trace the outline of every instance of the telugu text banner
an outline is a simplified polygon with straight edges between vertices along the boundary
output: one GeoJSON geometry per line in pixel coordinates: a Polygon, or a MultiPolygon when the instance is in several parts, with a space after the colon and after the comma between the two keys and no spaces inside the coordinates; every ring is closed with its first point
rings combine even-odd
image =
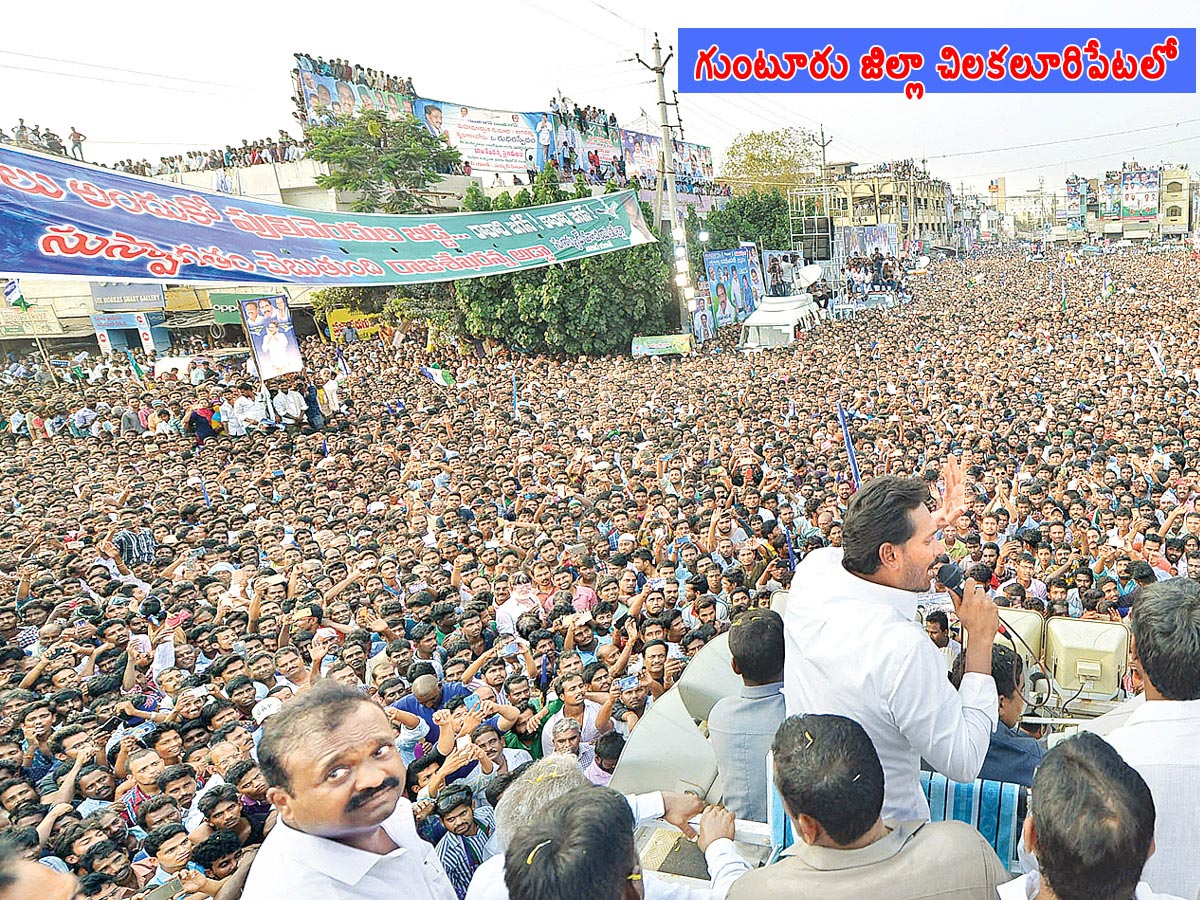
{"type": "Polygon", "coordinates": [[[514,272],[597,255],[655,241],[632,190],[518,210],[397,216],[315,211],[191,189],[0,146],[0,270],[11,275],[37,274],[100,280],[175,283],[277,283],[354,286],[435,282],[514,272]]]}

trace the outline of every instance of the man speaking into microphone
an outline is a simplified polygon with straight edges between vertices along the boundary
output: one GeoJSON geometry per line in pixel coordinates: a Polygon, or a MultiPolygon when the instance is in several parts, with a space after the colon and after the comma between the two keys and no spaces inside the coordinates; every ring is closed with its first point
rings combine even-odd
{"type": "Polygon", "coordinates": [[[922,479],[884,476],[871,479],[850,499],[844,519],[842,548],[819,549],[805,557],[792,580],[785,618],[785,661],[784,690],[787,714],[838,714],[859,722],[871,737],[886,775],[882,818],[903,821],[929,819],[929,807],[918,779],[921,758],[953,781],[968,782],[978,777],[998,715],[998,697],[992,674],[992,648],[998,625],[998,609],[974,580],[965,580],[961,598],[953,597],[958,618],[970,636],[961,685],[956,691],[947,678],[945,660],[917,620],[917,595],[930,587],[929,569],[944,549],[937,532],[965,511],[962,475],[958,462],[951,458],[944,472],[945,491],[942,506],[932,514],[926,506],[930,492],[922,479]]]}

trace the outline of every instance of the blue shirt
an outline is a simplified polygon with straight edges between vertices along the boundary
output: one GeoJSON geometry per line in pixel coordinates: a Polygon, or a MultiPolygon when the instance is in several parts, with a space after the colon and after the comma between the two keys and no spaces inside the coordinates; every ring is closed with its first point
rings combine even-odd
{"type": "Polygon", "coordinates": [[[786,717],[782,681],[769,684],[754,686],[743,686],[739,696],[721,698],[712,709],[708,719],[709,732],[724,790],[723,804],[737,817],[765,823],[767,810],[767,756],[776,732],[786,717]]]}
{"type": "Polygon", "coordinates": [[[978,777],[982,779],[1022,785],[1028,787],[1032,785],[1033,775],[1045,752],[1039,743],[1019,729],[1013,729],[999,721],[992,735],[987,753],[978,777]]]}
{"type": "Polygon", "coordinates": [[[392,708],[413,714],[424,720],[429,726],[429,733],[426,739],[431,743],[436,743],[440,735],[440,729],[433,721],[433,715],[455,697],[464,697],[472,692],[462,684],[456,683],[443,683],[442,688],[442,699],[440,704],[435,708],[428,707],[418,701],[414,695],[410,694],[392,704],[392,708]]]}

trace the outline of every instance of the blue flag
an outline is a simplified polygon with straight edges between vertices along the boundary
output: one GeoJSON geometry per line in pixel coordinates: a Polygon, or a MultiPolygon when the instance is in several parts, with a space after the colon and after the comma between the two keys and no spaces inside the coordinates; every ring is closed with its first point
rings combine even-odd
{"type": "Polygon", "coordinates": [[[839,400],[837,406],[837,413],[849,462],[851,476],[854,490],[858,489],[861,485],[859,470],[845,412],[839,400]]]}
{"type": "Polygon", "coordinates": [[[341,346],[335,346],[335,350],[337,361],[337,366],[340,372],[346,377],[350,377],[351,371],[343,353],[341,346]]]}

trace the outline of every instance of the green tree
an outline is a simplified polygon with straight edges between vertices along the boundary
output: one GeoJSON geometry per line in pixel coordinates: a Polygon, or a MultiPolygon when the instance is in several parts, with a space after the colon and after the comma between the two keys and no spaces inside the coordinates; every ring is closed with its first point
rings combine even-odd
{"type": "Polygon", "coordinates": [[[352,118],[343,118],[331,125],[311,127],[308,132],[312,147],[308,156],[329,166],[329,174],[318,177],[318,184],[325,188],[359,193],[354,205],[355,211],[399,214],[422,211],[431,207],[423,194],[460,160],[459,153],[427,130],[413,115],[394,121],[373,110],[352,118]]]}
{"type": "Polygon", "coordinates": [[[818,147],[813,132],[796,126],[770,131],[755,131],[738,135],[730,145],[720,179],[728,180],[734,193],[742,194],[766,187],[783,187],[813,180],[819,167],[818,147]]]}
{"type": "MultiPolygon", "coordinates": [[[[672,329],[669,312],[671,292],[670,271],[661,243],[629,248],[577,261],[511,274],[466,280],[458,283],[458,301],[465,329],[474,336],[494,338],[523,351],[558,355],[609,354],[627,351],[632,335],[664,332],[672,329]]],[[[531,193],[523,188],[511,201],[514,208],[591,196],[590,186],[576,182],[574,196],[563,191],[554,172],[544,171],[534,182],[531,193]]],[[[501,207],[493,200],[493,209],[501,207]]]]}
{"type": "Polygon", "coordinates": [[[710,237],[707,249],[727,249],[737,247],[741,241],[752,241],[765,249],[788,249],[792,247],[790,219],[786,197],[776,189],[766,193],[754,191],[744,195],[731,197],[723,208],[710,211],[705,221],[710,237]]]}
{"type": "MultiPolygon", "coordinates": [[[[344,118],[331,125],[311,128],[308,133],[313,143],[309,156],[328,165],[330,174],[317,177],[320,187],[359,193],[353,209],[360,212],[413,213],[432,208],[422,193],[442,179],[441,173],[460,160],[458,151],[448,147],[411,115],[395,122],[377,112],[366,112],[352,119],[344,118]]],[[[403,318],[435,318],[448,330],[460,321],[452,282],[420,285],[349,288],[330,287],[314,292],[313,306],[322,321],[329,309],[348,308],[370,313],[383,313],[391,322],[403,318]]],[[[474,183],[466,195],[489,210],[488,199],[474,183]]]]}
{"type": "Polygon", "coordinates": [[[493,201],[487,197],[477,183],[473,181],[465,192],[459,208],[463,211],[489,211],[493,209],[493,201]]]}

